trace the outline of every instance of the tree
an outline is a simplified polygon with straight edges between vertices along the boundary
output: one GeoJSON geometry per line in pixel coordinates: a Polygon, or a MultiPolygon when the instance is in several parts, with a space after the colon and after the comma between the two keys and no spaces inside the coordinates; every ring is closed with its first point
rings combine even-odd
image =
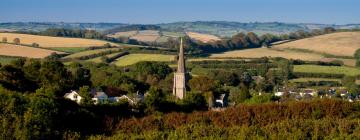
{"type": "Polygon", "coordinates": [[[13,43],[17,45],[21,44],[20,43],[20,39],[18,38],[14,38],[13,43]]]}
{"type": "Polygon", "coordinates": [[[37,48],[39,47],[39,44],[35,43],[31,43],[33,44],[30,46],[37,48]]]}
{"type": "Polygon", "coordinates": [[[156,87],[151,87],[148,92],[148,96],[145,98],[146,112],[160,111],[159,110],[161,109],[161,105],[165,102],[166,97],[164,93],[163,94],[162,90],[156,87]]]}
{"type": "Polygon", "coordinates": [[[2,40],[3,43],[7,43],[7,38],[5,37],[3,37],[2,40]]]}
{"type": "Polygon", "coordinates": [[[189,83],[190,88],[192,91],[199,92],[203,93],[215,90],[218,86],[218,82],[205,76],[197,76],[199,77],[195,77],[190,80],[189,83]]]}
{"type": "Polygon", "coordinates": [[[241,84],[240,87],[240,91],[238,101],[241,103],[248,99],[252,98],[251,97],[249,90],[247,86],[243,84],[241,84]]]}
{"type": "Polygon", "coordinates": [[[80,87],[79,91],[79,95],[80,95],[82,99],[81,98],[80,104],[86,106],[90,106],[94,104],[94,100],[93,102],[92,97],[91,95],[89,86],[82,86],[84,87],[80,87]]]}
{"type": "Polygon", "coordinates": [[[10,90],[20,91],[23,92],[27,91],[31,91],[35,90],[36,86],[35,86],[27,79],[25,77],[24,73],[21,68],[18,68],[11,65],[6,65],[0,68],[0,84],[4,86],[6,88],[10,90]]]}
{"type": "Polygon", "coordinates": [[[327,27],[325,28],[324,29],[324,34],[327,34],[332,33],[336,31],[337,30],[332,27],[327,27]]]}
{"type": "Polygon", "coordinates": [[[207,108],[207,103],[205,98],[201,93],[197,92],[187,92],[185,97],[183,101],[186,110],[203,110],[207,108]]]}

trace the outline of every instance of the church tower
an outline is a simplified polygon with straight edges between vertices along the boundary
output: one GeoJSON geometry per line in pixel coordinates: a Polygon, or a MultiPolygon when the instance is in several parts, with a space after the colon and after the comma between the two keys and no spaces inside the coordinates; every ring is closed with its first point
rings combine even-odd
{"type": "Polygon", "coordinates": [[[185,60],[184,58],[183,41],[181,37],[180,44],[178,60],[178,64],[177,71],[174,75],[174,80],[173,93],[177,98],[182,99],[185,97],[186,87],[186,82],[185,84],[186,78],[185,60]]]}

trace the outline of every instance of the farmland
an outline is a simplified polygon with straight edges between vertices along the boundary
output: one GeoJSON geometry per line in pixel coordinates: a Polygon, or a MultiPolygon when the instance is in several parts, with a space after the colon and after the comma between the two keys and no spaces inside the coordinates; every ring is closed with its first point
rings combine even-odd
{"type": "Polygon", "coordinates": [[[348,56],[352,57],[354,54],[356,50],[360,48],[360,32],[338,32],[340,33],[335,33],[318,36],[299,40],[286,43],[274,46],[272,47],[279,49],[300,49],[307,50],[319,53],[332,54],[330,55],[341,56],[348,56]]]}
{"type": "Polygon", "coordinates": [[[106,49],[98,49],[94,50],[84,51],[77,53],[72,54],[65,57],[63,58],[79,58],[79,57],[91,55],[96,54],[107,51],[112,51],[119,50],[119,48],[110,48],[106,49]]]}
{"type": "MultiPolygon", "coordinates": [[[[0,38],[6,37],[8,41],[8,42],[12,42],[15,38],[19,38],[21,44],[32,45],[30,44],[36,43],[40,45],[40,47],[49,48],[71,48],[75,47],[76,48],[83,47],[87,47],[102,46],[107,43],[110,43],[108,42],[99,40],[88,39],[76,38],[53,37],[46,36],[30,35],[26,34],[6,33],[0,33],[0,38]]],[[[118,46],[116,44],[112,43],[109,44],[116,46],[118,46]]]]}
{"type": "Polygon", "coordinates": [[[143,61],[150,61],[167,62],[173,61],[175,60],[175,56],[171,55],[155,54],[132,54],[121,57],[114,62],[116,66],[125,66],[130,65],[143,61]]]}
{"type": "Polygon", "coordinates": [[[257,48],[255,49],[250,49],[231,51],[219,54],[214,54],[209,57],[214,58],[252,58],[271,57],[281,57],[289,59],[299,59],[311,61],[318,61],[322,59],[324,57],[318,54],[312,54],[287,50],[278,50],[267,48],[257,48]]]}
{"type": "MultiPolygon", "coordinates": [[[[98,57],[86,60],[86,61],[90,62],[101,63],[102,61],[102,56],[100,57],[98,57]]],[[[104,56],[110,58],[115,56],[123,52],[117,52],[119,53],[114,53],[107,55],[104,56]]]]}
{"type": "Polygon", "coordinates": [[[318,73],[335,74],[345,74],[343,75],[353,76],[360,75],[360,70],[356,68],[349,67],[343,66],[328,66],[310,65],[295,65],[294,68],[294,72],[311,73],[318,73]]]}
{"type": "Polygon", "coordinates": [[[23,46],[8,44],[2,44],[1,42],[0,47],[0,55],[9,56],[27,57],[30,58],[43,58],[48,56],[52,54],[52,53],[63,54],[65,54],[62,52],[49,50],[37,48],[35,48],[23,46]]]}
{"type": "Polygon", "coordinates": [[[207,42],[211,42],[220,40],[220,38],[216,36],[208,34],[204,34],[193,32],[187,32],[187,35],[191,38],[195,40],[201,41],[206,43],[207,42]]]}

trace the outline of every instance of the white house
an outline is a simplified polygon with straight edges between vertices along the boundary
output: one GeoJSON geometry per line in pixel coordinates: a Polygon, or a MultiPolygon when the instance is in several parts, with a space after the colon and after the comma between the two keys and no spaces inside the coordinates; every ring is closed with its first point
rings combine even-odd
{"type": "Polygon", "coordinates": [[[126,95],[123,95],[119,97],[109,97],[109,100],[113,102],[118,102],[125,99],[126,101],[127,99],[128,103],[134,105],[132,104],[136,104],[136,102],[132,99],[126,95]]]}
{"type": "Polygon", "coordinates": [[[282,92],[278,91],[280,92],[275,92],[275,96],[278,96],[279,97],[284,95],[284,92],[282,92]]]}
{"type": "Polygon", "coordinates": [[[106,92],[100,92],[92,91],[91,93],[92,97],[92,101],[93,100],[95,104],[103,103],[107,101],[108,100],[108,96],[104,93],[106,92]]]}
{"type": "Polygon", "coordinates": [[[64,98],[69,99],[78,103],[79,105],[82,98],[76,91],[71,91],[70,93],[66,93],[64,96],[64,98]]]}
{"type": "MultiPolygon", "coordinates": [[[[105,102],[108,98],[108,96],[103,92],[97,92],[94,90],[93,89],[90,93],[95,104],[101,103],[105,102]]],[[[70,93],[66,93],[64,96],[64,98],[69,99],[76,102],[76,103],[80,104],[80,103],[82,99],[82,98],[77,91],[72,90],[70,93]]]]}

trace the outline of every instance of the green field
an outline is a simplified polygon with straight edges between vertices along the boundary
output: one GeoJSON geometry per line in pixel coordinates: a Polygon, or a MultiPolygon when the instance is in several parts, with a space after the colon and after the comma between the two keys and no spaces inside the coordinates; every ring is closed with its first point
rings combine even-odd
{"type": "Polygon", "coordinates": [[[68,47],[69,48],[63,47],[65,48],[59,47],[54,48],[56,47],[52,48],[47,48],[49,49],[57,51],[65,52],[70,53],[76,53],[84,51],[88,49],[89,48],[87,48],[81,47],[83,48],[79,47],[70,48],[68,47]]]}
{"type": "MultiPolygon", "coordinates": [[[[98,57],[91,59],[86,60],[86,61],[98,63],[101,63],[103,61],[101,59],[103,56],[99,57],[98,57]]],[[[108,55],[104,55],[109,58],[112,57],[116,56],[118,54],[123,52],[119,52],[117,53],[110,54],[108,55]]]]}
{"type": "Polygon", "coordinates": [[[12,57],[4,57],[0,56],[0,64],[2,65],[4,65],[11,64],[9,63],[15,60],[20,58],[12,57]]]}
{"type": "Polygon", "coordinates": [[[114,64],[118,66],[126,66],[130,65],[143,61],[152,61],[167,62],[174,61],[175,57],[174,55],[170,55],[156,54],[130,54],[125,56],[124,56],[115,61],[114,64]]]}
{"type": "Polygon", "coordinates": [[[344,74],[349,76],[353,76],[360,75],[360,70],[356,68],[349,67],[343,66],[328,66],[310,65],[295,65],[294,68],[294,72],[314,73],[319,73],[336,74],[344,74]]]}
{"type": "Polygon", "coordinates": [[[107,51],[111,50],[114,51],[119,50],[119,48],[109,48],[105,49],[100,49],[92,50],[84,51],[77,53],[72,54],[65,57],[63,58],[78,58],[84,56],[93,55],[91,54],[96,54],[107,51]]]}
{"type": "Polygon", "coordinates": [[[290,80],[290,82],[297,82],[299,83],[313,81],[313,82],[328,81],[341,82],[341,80],[339,79],[322,78],[298,78],[290,80]]]}

